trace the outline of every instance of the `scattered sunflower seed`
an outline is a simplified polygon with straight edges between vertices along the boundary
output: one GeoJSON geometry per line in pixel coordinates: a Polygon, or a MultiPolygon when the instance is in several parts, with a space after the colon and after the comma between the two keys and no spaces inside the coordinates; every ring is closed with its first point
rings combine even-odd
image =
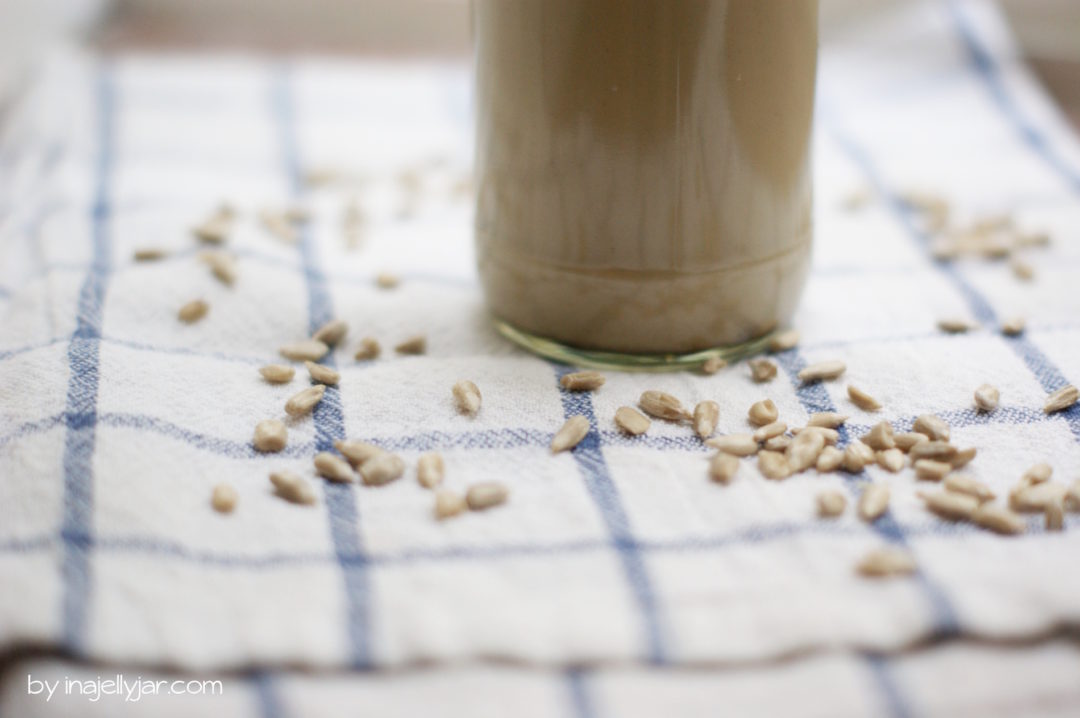
{"type": "Polygon", "coordinates": [[[1067,385],[1049,395],[1044,405],[1043,410],[1046,414],[1050,414],[1067,409],[1076,403],[1080,397],[1080,389],[1073,385],[1067,385]]]}
{"type": "Polygon", "coordinates": [[[848,385],[847,391],[850,399],[857,407],[865,411],[876,411],[882,408],[882,404],[873,397],[853,385],[848,385]]]}
{"type": "Polygon", "coordinates": [[[785,452],[789,469],[794,474],[816,465],[818,457],[825,447],[825,439],[819,432],[808,432],[799,433],[793,440],[785,452]]]}
{"type": "Polygon", "coordinates": [[[917,479],[933,481],[941,481],[954,469],[950,463],[937,461],[932,459],[921,459],[914,462],[914,467],[917,479]]]}
{"type": "Polygon", "coordinates": [[[440,489],[435,492],[435,514],[436,518],[441,520],[455,516],[465,511],[467,507],[466,499],[460,493],[446,489],[440,489]]]}
{"type": "Polygon", "coordinates": [[[831,472],[840,468],[844,460],[844,452],[834,446],[826,446],[818,456],[815,466],[816,470],[823,473],[831,472]]]}
{"type": "Polygon", "coordinates": [[[234,216],[233,210],[226,205],[222,205],[208,218],[198,225],[192,228],[192,232],[197,239],[204,243],[219,245],[224,243],[228,238],[234,216]]]}
{"type": "Polygon", "coordinates": [[[328,366],[315,363],[311,361],[306,361],[305,365],[313,382],[331,386],[337,385],[340,380],[340,374],[334,369],[328,366]]]}
{"type": "Polygon", "coordinates": [[[719,412],[719,405],[714,401],[706,400],[698,403],[695,407],[692,419],[693,425],[695,432],[700,438],[705,439],[712,435],[715,431],[718,422],[719,412]]]}
{"type": "Polygon", "coordinates": [[[912,447],[919,443],[929,441],[926,435],[916,432],[904,432],[894,434],[894,440],[896,447],[905,452],[910,451],[912,447]]]}
{"type": "Polygon", "coordinates": [[[937,322],[938,329],[951,334],[965,333],[974,328],[972,324],[960,318],[943,318],[937,322]]]}
{"type": "Polygon", "coordinates": [[[895,447],[894,429],[888,421],[882,421],[877,424],[865,435],[861,438],[862,442],[875,451],[883,451],[891,449],[895,447]]]}
{"type": "Polygon", "coordinates": [[[833,518],[841,515],[844,511],[847,505],[847,500],[842,492],[835,490],[822,490],[816,496],[817,513],[821,518],[833,518]]]}
{"type": "Polygon", "coordinates": [[[704,361],[701,368],[702,372],[708,375],[714,375],[729,364],[725,359],[718,357],[712,357],[704,361]]]}
{"type": "Polygon", "coordinates": [[[781,421],[775,421],[758,428],[752,435],[754,440],[758,442],[764,442],[784,434],[787,429],[787,424],[781,421]]]}
{"type": "Polygon", "coordinates": [[[836,379],[844,373],[846,369],[846,365],[842,362],[837,360],[830,360],[816,363],[808,366],[799,371],[798,376],[799,380],[804,383],[836,379]]]}
{"type": "Polygon", "coordinates": [[[844,450],[844,456],[843,469],[850,473],[858,473],[862,471],[866,465],[874,463],[876,459],[873,449],[860,441],[856,440],[851,442],[844,450]]]}
{"type": "Polygon", "coordinates": [[[375,283],[378,288],[385,289],[392,289],[398,287],[401,282],[400,276],[387,272],[379,272],[375,278],[375,283]]]}
{"type": "Polygon", "coordinates": [[[589,421],[585,416],[576,415],[568,418],[561,428],[555,434],[550,445],[551,452],[556,453],[575,448],[586,436],[590,429],[589,421]]]}
{"type": "Polygon", "coordinates": [[[1023,513],[1028,512],[1040,512],[1045,511],[1047,504],[1063,501],[1067,491],[1066,487],[1060,484],[1048,482],[1038,484],[1018,487],[1009,492],[1009,506],[1012,510],[1023,513]]]}
{"type": "Polygon", "coordinates": [[[469,416],[473,416],[477,414],[481,406],[482,397],[479,390],[475,383],[469,380],[460,380],[453,385],[452,392],[457,407],[460,412],[469,416]]]}
{"type": "Polygon", "coordinates": [[[134,251],[133,256],[135,261],[140,262],[158,261],[166,257],[168,253],[164,250],[159,248],[141,248],[134,251]]]}
{"type": "Polygon", "coordinates": [[[509,491],[504,484],[495,481],[479,482],[470,486],[466,493],[466,503],[471,510],[484,510],[502,504],[508,499],[509,491]]]}
{"type": "Polygon", "coordinates": [[[895,448],[891,448],[886,450],[878,452],[876,458],[878,465],[890,472],[896,473],[902,470],[906,463],[906,458],[901,450],[895,448]]]}
{"type": "Polygon", "coordinates": [[[356,478],[352,468],[344,458],[329,452],[319,452],[314,457],[314,465],[317,473],[321,476],[335,482],[354,482],[356,478]]]}
{"type": "Polygon", "coordinates": [[[950,437],[950,428],[946,422],[939,417],[931,414],[923,414],[916,418],[913,425],[913,431],[919,433],[923,434],[933,441],[949,441],[950,437]]]}
{"type": "Polygon", "coordinates": [[[405,469],[404,461],[397,455],[386,452],[380,452],[363,462],[360,467],[360,471],[364,484],[373,486],[384,485],[401,477],[405,469]]]}
{"type": "Polygon", "coordinates": [[[690,415],[678,399],[671,395],[660,391],[651,390],[643,392],[639,399],[639,406],[646,414],[655,418],[671,421],[680,421],[690,418],[690,415]]]}
{"type": "Polygon", "coordinates": [[[1053,467],[1049,464],[1045,462],[1040,462],[1031,466],[1022,474],[1020,482],[1025,485],[1031,485],[1043,483],[1049,481],[1053,473],[1053,467]]]}
{"type": "Polygon", "coordinates": [[[1076,480],[1069,488],[1064,499],[1065,508],[1070,511],[1080,511],[1080,480],[1076,480]]]}
{"type": "Polygon", "coordinates": [[[1044,513],[1045,519],[1045,527],[1047,531],[1062,531],[1064,527],[1064,509],[1062,501],[1054,501],[1047,505],[1044,513]]]}
{"type": "Polygon", "coordinates": [[[236,264],[235,260],[232,256],[219,252],[209,252],[201,255],[200,259],[209,267],[213,276],[226,286],[232,286],[235,282],[237,277],[236,264]]]}
{"type": "Polygon", "coordinates": [[[769,360],[764,358],[757,358],[755,359],[750,359],[747,363],[751,371],[751,376],[754,382],[761,383],[770,381],[777,376],[778,370],[776,364],[769,360]]]}
{"type": "Polygon", "coordinates": [[[979,502],[975,497],[965,494],[946,491],[927,493],[920,492],[919,496],[924,502],[927,509],[942,518],[949,520],[965,520],[970,518],[979,507],[979,502]]]}
{"type": "Polygon", "coordinates": [[[974,395],[975,405],[979,411],[988,412],[992,411],[998,407],[1000,396],[998,389],[988,384],[983,384],[976,389],[974,395]]]}
{"type": "Polygon", "coordinates": [[[421,486],[430,489],[435,487],[443,481],[444,473],[444,463],[441,455],[435,452],[427,452],[420,456],[417,463],[417,478],[421,486]]]}
{"type": "Polygon", "coordinates": [[[936,441],[928,440],[916,444],[910,449],[908,453],[913,462],[922,459],[934,459],[942,461],[950,461],[958,454],[958,448],[944,441],[936,441]]]}
{"type": "Polygon", "coordinates": [[[290,366],[278,364],[270,364],[262,367],[258,370],[267,382],[274,384],[288,383],[295,377],[295,369],[290,366]]]}
{"type": "Polygon", "coordinates": [[[762,446],[765,449],[771,451],[784,452],[791,444],[793,440],[792,436],[782,435],[778,435],[766,440],[762,446]]]}
{"type": "Polygon", "coordinates": [[[903,549],[892,547],[885,547],[870,551],[857,563],[856,570],[861,575],[873,578],[883,578],[913,574],[917,567],[914,559],[910,553],[903,549]]]}
{"type": "Polygon", "coordinates": [[[293,503],[307,505],[315,503],[316,499],[315,491],[307,481],[295,473],[287,471],[270,472],[269,479],[275,489],[275,493],[282,498],[293,503]]]}
{"type": "Polygon", "coordinates": [[[1001,328],[1002,333],[1008,336],[1017,336],[1023,333],[1025,326],[1025,320],[1020,317],[1015,317],[1009,319],[1002,323],[1001,328]]]}
{"type": "Polygon", "coordinates": [[[873,522],[882,516],[888,508],[890,493],[888,486],[882,483],[875,483],[867,486],[860,496],[858,504],[858,515],[867,522],[873,522]]]}
{"type": "Polygon", "coordinates": [[[977,453],[976,447],[970,447],[965,449],[956,451],[948,460],[952,468],[957,469],[964,467],[974,459],[977,453]]]}
{"type": "Polygon", "coordinates": [[[271,453],[283,450],[287,443],[287,430],[284,423],[274,418],[257,422],[254,432],[253,445],[256,451],[271,453]]]}
{"type": "Polygon", "coordinates": [[[819,427],[835,429],[844,424],[849,417],[835,412],[819,412],[811,415],[807,423],[808,427],[814,426],[819,427]]]}
{"type": "Polygon", "coordinates": [[[371,360],[377,358],[381,352],[381,348],[378,342],[373,337],[366,337],[361,339],[354,357],[357,361],[371,360]]]}
{"type": "Polygon", "coordinates": [[[1019,258],[1014,258],[1011,263],[1011,268],[1015,277],[1023,281],[1031,281],[1035,275],[1034,267],[1029,263],[1019,258]]]}
{"type": "Polygon", "coordinates": [[[758,442],[754,440],[753,436],[749,434],[731,434],[714,437],[709,439],[705,442],[707,446],[718,449],[720,451],[742,457],[752,455],[758,452],[759,447],[758,442]]]}
{"type": "Polygon", "coordinates": [[[258,215],[259,221],[263,228],[280,240],[289,244],[294,244],[298,241],[299,237],[296,227],[291,223],[285,213],[271,210],[261,210],[258,215]]]}
{"type": "Polygon", "coordinates": [[[730,482],[737,472],[740,463],[738,458],[734,455],[723,452],[719,452],[712,457],[709,466],[709,475],[712,480],[719,483],[726,484],[730,482]]]}
{"type": "Polygon", "coordinates": [[[1005,507],[994,503],[987,502],[981,505],[970,517],[975,524],[1000,534],[1011,535],[1023,533],[1026,528],[1026,523],[1023,518],[1005,507]]]}
{"type": "Polygon", "coordinates": [[[279,348],[279,354],[285,358],[294,361],[317,361],[324,357],[329,351],[329,346],[319,340],[311,339],[288,344],[279,348]]]}
{"type": "Polygon", "coordinates": [[[424,354],[427,348],[426,341],[426,337],[422,335],[416,335],[405,340],[393,347],[397,353],[411,355],[417,355],[424,354]]]}
{"type": "Polygon", "coordinates": [[[971,496],[978,500],[981,503],[993,500],[996,496],[986,485],[970,476],[963,474],[952,473],[944,478],[944,486],[946,490],[971,496]]]}
{"type": "Polygon", "coordinates": [[[626,406],[622,406],[617,409],[614,416],[614,420],[617,427],[623,432],[632,436],[640,435],[646,432],[649,428],[651,424],[649,419],[632,407],[626,406]]]}
{"type": "Polygon", "coordinates": [[[304,389],[293,396],[285,403],[285,412],[290,416],[296,417],[304,415],[312,411],[315,406],[321,401],[324,395],[326,386],[319,384],[304,389]]]}
{"type": "Polygon", "coordinates": [[[213,509],[221,513],[229,513],[234,510],[238,501],[238,494],[234,487],[226,483],[222,483],[215,486],[212,491],[211,502],[213,509]]]}
{"type": "Polygon", "coordinates": [[[790,476],[792,472],[786,456],[782,453],[765,450],[759,452],[757,456],[758,462],[758,469],[763,476],[768,479],[779,480],[784,479],[790,476]]]}
{"type": "Polygon", "coordinates": [[[560,386],[565,390],[578,392],[581,391],[593,391],[604,385],[605,381],[605,377],[597,371],[580,371],[566,374],[560,378],[560,386]]]}
{"type": "Polygon", "coordinates": [[[359,466],[375,456],[381,454],[386,453],[384,449],[371,443],[361,441],[337,440],[334,444],[335,448],[354,466],[359,466]]]}
{"type": "Polygon", "coordinates": [[[346,322],[340,319],[333,319],[322,326],[312,335],[312,339],[319,341],[330,347],[336,346],[345,336],[348,331],[348,326],[346,322]]]}
{"type": "Polygon", "coordinates": [[[839,439],[839,430],[814,426],[808,426],[806,427],[796,427],[792,429],[792,433],[796,435],[803,433],[817,433],[822,437],[827,445],[834,445],[838,443],[839,439]]]}
{"type": "Polygon", "coordinates": [[[180,321],[189,324],[193,323],[205,317],[209,310],[210,306],[205,300],[197,299],[184,304],[178,311],[178,317],[180,321]]]}
{"type": "Polygon", "coordinates": [[[748,415],[750,423],[756,426],[763,426],[775,422],[778,418],[778,410],[775,403],[769,398],[756,402],[749,408],[748,415]]]}
{"type": "Polygon", "coordinates": [[[786,351],[795,348],[798,344],[800,337],[799,331],[793,329],[783,331],[779,332],[770,339],[768,346],[769,351],[775,353],[786,351]]]}

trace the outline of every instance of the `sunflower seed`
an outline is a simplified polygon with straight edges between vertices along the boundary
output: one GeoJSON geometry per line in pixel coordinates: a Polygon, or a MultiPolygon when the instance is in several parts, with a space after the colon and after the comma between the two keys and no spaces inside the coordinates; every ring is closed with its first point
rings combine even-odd
{"type": "Polygon", "coordinates": [[[1023,281],[1031,281],[1035,275],[1034,267],[1026,261],[1019,258],[1014,258],[1011,263],[1011,268],[1015,277],[1023,281]]]}
{"type": "Polygon", "coordinates": [[[1073,385],[1067,385],[1049,395],[1044,405],[1043,410],[1046,414],[1050,414],[1067,409],[1076,403],[1080,397],[1080,389],[1073,385]]]}
{"type": "Polygon", "coordinates": [[[299,238],[296,227],[291,224],[286,216],[280,212],[269,210],[261,210],[258,215],[259,221],[263,228],[278,239],[289,244],[295,244],[299,238]]]}
{"type": "Polygon", "coordinates": [[[507,500],[509,492],[504,484],[495,481],[479,482],[469,487],[466,494],[466,502],[471,510],[484,510],[502,504],[507,500]]]}
{"type": "Polygon", "coordinates": [[[443,481],[444,473],[444,463],[441,455],[435,452],[428,452],[423,454],[418,458],[417,467],[417,478],[421,486],[430,489],[435,487],[443,481]]]}
{"type": "Polygon", "coordinates": [[[844,452],[834,446],[826,446],[817,457],[815,467],[818,472],[826,473],[834,471],[840,468],[844,460],[844,452]]]}
{"type": "Polygon", "coordinates": [[[1065,496],[1064,501],[1065,508],[1070,511],[1080,511],[1080,480],[1076,480],[1069,488],[1065,496]]]}
{"type": "Polygon", "coordinates": [[[1009,319],[1002,323],[1001,328],[1002,333],[1008,336],[1017,336],[1023,333],[1025,326],[1025,320],[1020,317],[1015,317],[1009,319]]]}
{"type": "Polygon", "coordinates": [[[913,431],[919,433],[926,435],[931,441],[948,441],[950,438],[950,428],[946,422],[939,417],[931,414],[923,414],[916,418],[913,425],[913,431]]]}
{"type": "Polygon", "coordinates": [[[873,397],[853,385],[848,385],[847,391],[850,399],[857,407],[865,411],[876,411],[882,408],[882,404],[873,397]]]}
{"type": "Polygon", "coordinates": [[[923,434],[915,432],[894,433],[894,440],[896,447],[905,452],[910,451],[912,447],[919,443],[929,441],[928,437],[923,434]]]}
{"type": "Polygon", "coordinates": [[[762,446],[765,449],[770,451],[785,452],[794,439],[790,436],[784,435],[779,435],[766,440],[762,446]]]}
{"type": "Polygon", "coordinates": [[[551,452],[556,453],[575,448],[586,436],[590,429],[589,421],[585,416],[576,415],[568,418],[561,428],[555,434],[550,445],[551,452]]]}
{"type": "Polygon", "coordinates": [[[373,337],[366,337],[361,340],[355,353],[354,358],[359,361],[371,360],[377,358],[381,352],[381,348],[378,342],[373,337]]]}
{"type": "Polygon", "coordinates": [[[715,431],[718,422],[719,410],[719,405],[714,401],[706,400],[698,403],[695,407],[692,420],[695,431],[700,438],[705,439],[712,435],[715,431]]]}
{"type": "Polygon", "coordinates": [[[847,500],[844,494],[836,490],[822,490],[816,496],[816,503],[818,516],[824,518],[833,518],[841,515],[847,507],[847,500]]]}
{"type": "Polygon", "coordinates": [[[321,476],[335,482],[354,482],[356,478],[352,468],[346,460],[339,456],[328,452],[319,452],[314,457],[314,465],[317,473],[321,476]]]}
{"type": "Polygon", "coordinates": [[[1023,533],[1026,528],[1026,523],[1023,518],[1007,508],[997,504],[987,502],[983,504],[971,515],[971,519],[975,524],[1000,534],[1012,535],[1023,533]]]}
{"type": "Polygon", "coordinates": [[[877,424],[865,435],[861,439],[863,443],[876,451],[883,451],[891,449],[895,447],[894,431],[891,425],[888,421],[882,421],[877,424]]]}
{"type": "Polygon", "coordinates": [[[910,449],[908,453],[913,462],[922,459],[933,459],[943,461],[950,461],[957,455],[958,451],[956,447],[944,441],[934,441],[928,440],[916,444],[910,449]]]}
{"type": "Polygon", "coordinates": [[[284,423],[275,419],[269,419],[258,422],[254,431],[253,445],[256,450],[262,452],[278,452],[285,448],[287,441],[287,430],[284,423]]]}
{"type": "Polygon", "coordinates": [[[288,383],[295,377],[295,368],[286,365],[272,364],[261,367],[259,371],[266,381],[273,384],[288,383]]]}
{"type": "Polygon", "coordinates": [[[963,474],[952,473],[944,478],[944,488],[949,491],[968,495],[973,497],[981,503],[993,500],[996,496],[986,485],[970,476],[963,474]]]}
{"type": "Polygon", "coordinates": [[[228,207],[223,205],[208,218],[198,225],[192,228],[193,235],[203,243],[219,245],[226,241],[231,228],[233,217],[233,211],[228,207]]]}
{"type": "Polygon", "coordinates": [[[891,547],[886,547],[870,551],[857,563],[856,570],[861,575],[873,578],[883,578],[913,574],[917,568],[915,561],[911,554],[907,550],[891,547]]]}
{"type": "Polygon", "coordinates": [[[679,400],[673,396],[661,391],[650,390],[643,392],[639,399],[639,406],[646,414],[655,418],[671,421],[680,421],[690,418],[689,413],[683,406],[679,400]]]}
{"type": "Polygon", "coordinates": [[[878,465],[890,472],[896,473],[902,470],[906,463],[906,458],[901,450],[895,448],[877,452],[876,457],[878,465]]]}
{"type": "Polygon", "coordinates": [[[763,426],[776,421],[778,417],[778,410],[774,402],[770,399],[765,399],[754,403],[749,409],[748,416],[750,423],[756,426],[763,426]]]}
{"type": "Polygon", "coordinates": [[[587,391],[593,391],[604,385],[605,381],[605,377],[597,371],[580,371],[563,375],[560,380],[560,385],[563,389],[576,392],[587,391]]]}
{"type": "Polygon", "coordinates": [[[354,466],[359,466],[375,456],[386,453],[384,449],[373,444],[361,441],[337,440],[334,444],[335,448],[354,466]]]}
{"type": "Polygon", "coordinates": [[[1040,512],[1045,511],[1047,505],[1054,502],[1063,501],[1067,491],[1066,487],[1060,484],[1048,482],[1033,485],[1014,488],[1009,494],[1009,505],[1012,510],[1023,513],[1028,512],[1040,512]]]}
{"type": "Polygon", "coordinates": [[[921,459],[914,462],[914,467],[917,478],[922,480],[939,481],[943,480],[952,470],[952,465],[946,462],[942,462],[931,459],[921,459]]]}
{"type": "Polygon", "coordinates": [[[798,473],[816,464],[818,457],[825,447],[825,439],[820,433],[807,431],[797,435],[785,452],[788,464],[792,473],[798,473]]]}
{"type": "Polygon", "coordinates": [[[222,483],[215,486],[212,491],[211,502],[213,509],[221,513],[230,513],[235,509],[238,499],[238,494],[234,487],[226,483],[222,483]]]}
{"type": "Polygon", "coordinates": [[[757,453],[759,448],[758,443],[751,434],[731,434],[714,437],[709,439],[705,442],[707,446],[737,456],[749,456],[757,453]]]}
{"type": "Polygon", "coordinates": [[[1045,520],[1045,527],[1047,531],[1062,531],[1064,528],[1064,509],[1062,501],[1056,501],[1048,504],[1044,512],[1045,520]]]}
{"type": "Polygon", "coordinates": [[[970,447],[965,449],[956,451],[956,453],[947,460],[953,469],[958,469],[964,467],[975,458],[977,451],[976,447],[970,447]]]}
{"type": "Polygon", "coordinates": [[[843,469],[850,473],[860,473],[867,465],[875,462],[876,458],[873,450],[865,444],[857,440],[852,442],[845,448],[844,453],[843,469]]]}
{"type": "Polygon", "coordinates": [[[468,506],[464,497],[458,493],[447,489],[440,489],[435,492],[435,514],[436,518],[441,520],[455,516],[465,511],[468,506]]]}
{"type": "Polygon", "coordinates": [[[715,374],[728,365],[728,362],[724,359],[715,355],[704,361],[701,367],[702,372],[708,375],[712,375],[715,374]]]}
{"type": "Polygon", "coordinates": [[[734,455],[723,452],[719,452],[712,457],[709,466],[709,475],[712,480],[719,483],[726,484],[730,482],[737,472],[740,463],[738,458],[734,455]]]}
{"type": "Polygon", "coordinates": [[[974,497],[965,494],[945,491],[929,493],[920,492],[919,496],[924,502],[927,509],[942,518],[949,520],[965,520],[970,518],[979,507],[979,501],[974,497]]]}
{"type": "Polygon", "coordinates": [[[811,415],[807,423],[808,427],[812,426],[835,429],[844,424],[849,417],[835,412],[819,412],[811,415]]]}
{"type": "Polygon", "coordinates": [[[348,330],[347,323],[339,319],[335,319],[328,322],[322,326],[312,335],[312,339],[319,341],[330,347],[336,346],[345,336],[348,330]]]}
{"type": "Polygon", "coordinates": [[[816,363],[808,366],[799,371],[798,376],[799,380],[804,383],[810,383],[819,381],[836,379],[844,373],[846,369],[846,365],[841,361],[833,360],[816,363]]]}
{"type": "Polygon", "coordinates": [[[1048,481],[1051,477],[1053,473],[1053,469],[1051,465],[1045,462],[1041,462],[1033,465],[1026,470],[1022,475],[1020,480],[1021,484],[1028,485],[1040,484],[1048,481]]]}
{"type": "Polygon", "coordinates": [[[427,348],[426,341],[426,337],[422,335],[416,335],[405,340],[393,347],[397,353],[411,355],[417,355],[424,354],[427,348]]]}
{"type": "Polygon", "coordinates": [[[888,485],[881,483],[867,485],[860,496],[858,504],[858,514],[864,521],[873,522],[884,514],[888,507],[890,496],[888,485]]]}
{"type": "Polygon", "coordinates": [[[768,344],[769,351],[776,353],[786,351],[796,347],[800,339],[800,335],[798,331],[794,329],[784,330],[773,335],[768,344]]]}
{"type": "Polygon", "coordinates": [[[480,392],[476,384],[469,380],[460,380],[453,386],[452,391],[453,396],[458,409],[461,413],[471,416],[476,415],[480,408],[482,399],[480,392]]]}
{"type": "Polygon", "coordinates": [[[398,287],[402,281],[397,275],[387,272],[379,272],[375,278],[375,283],[378,288],[385,289],[392,289],[398,287]]]}
{"type": "Polygon", "coordinates": [[[315,339],[310,339],[285,345],[279,348],[279,354],[285,358],[294,361],[317,361],[324,357],[329,351],[329,347],[324,343],[315,339]]]}
{"type": "Polygon", "coordinates": [[[1031,233],[1018,233],[1015,238],[1016,245],[1023,248],[1038,247],[1047,247],[1050,243],[1050,236],[1044,232],[1035,232],[1031,233]]]}
{"type": "Polygon", "coordinates": [[[838,430],[821,427],[808,426],[806,427],[796,427],[792,429],[792,433],[797,435],[804,433],[815,433],[821,436],[827,445],[836,445],[839,440],[839,434],[838,430]]]}
{"type": "Polygon", "coordinates": [[[775,421],[758,428],[752,435],[753,439],[758,442],[764,442],[781,435],[785,433],[787,429],[786,423],[779,421],[775,421]]]}
{"type": "Polygon", "coordinates": [[[954,334],[966,332],[974,328],[971,324],[965,320],[953,317],[940,319],[937,323],[938,328],[947,333],[954,334]]]}
{"type": "Polygon", "coordinates": [[[340,379],[340,373],[328,366],[319,364],[310,361],[306,361],[305,365],[313,382],[331,386],[337,385],[340,379]]]}
{"type": "Polygon", "coordinates": [[[373,486],[384,485],[401,477],[405,469],[404,461],[398,456],[387,452],[380,452],[363,462],[360,467],[360,471],[364,484],[373,486]]]}
{"type": "Polygon", "coordinates": [[[764,358],[749,359],[747,363],[751,371],[751,376],[754,382],[761,383],[770,381],[777,376],[778,370],[776,364],[769,360],[764,358]]]}
{"type": "Polygon", "coordinates": [[[293,396],[285,403],[285,412],[290,416],[297,417],[302,416],[308,413],[322,400],[326,387],[320,384],[306,388],[293,396]]]}
{"type": "Polygon", "coordinates": [[[219,252],[210,252],[202,254],[200,258],[210,269],[213,276],[226,286],[231,286],[235,283],[237,276],[235,259],[229,255],[219,252]]]}
{"type": "Polygon", "coordinates": [[[768,479],[779,480],[784,479],[790,476],[792,472],[785,454],[766,450],[758,453],[757,457],[758,461],[758,469],[763,476],[768,479]]]}
{"type": "Polygon", "coordinates": [[[998,407],[1000,396],[999,391],[991,385],[987,384],[983,384],[976,389],[974,395],[975,405],[979,411],[988,412],[992,411],[998,407]]]}
{"type": "Polygon", "coordinates": [[[624,433],[634,436],[640,435],[646,432],[650,428],[651,423],[649,419],[632,407],[626,406],[622,406],[616,410],[614,418],[616,426],[624,433]]]}
{"type": "Polygon", "coordinates": [[[209,310],[210,306],[205,300],[197,299],[184,304],[178,311],[178,317],[180,321],[189,324],[193,323],[205,317],[209,310]]]}
{"type": "Polygon", "coordinates": [[[135,250],[133,254],[134,261],[141,262],[157,261],[165,258],[168,254],[165,250],[158,248],[141,248],[135,250]]]}
{"type": "Polygon", "coordinates": [[[316,495],[310,484],[298,475],[289,471],[279,471],[270,473],[269,477],[277,495],[286,500],[293,503],[306,505],[315,503],[316,495]]]}

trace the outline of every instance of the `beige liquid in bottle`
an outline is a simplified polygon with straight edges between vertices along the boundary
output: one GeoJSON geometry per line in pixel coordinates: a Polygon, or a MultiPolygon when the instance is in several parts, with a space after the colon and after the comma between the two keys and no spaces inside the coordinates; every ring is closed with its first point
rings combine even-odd
{"type": "Polygon", "coordinates": [[[475,0],[474,5],[477,81],[477,244],[480,275],[491,312],[518,329],[577,348],[637,354],[683,353],[741,344],[790,320],[806,278],[812,234],[810,152],[817,45],[817,3],[807,0],[475,0]]]}

